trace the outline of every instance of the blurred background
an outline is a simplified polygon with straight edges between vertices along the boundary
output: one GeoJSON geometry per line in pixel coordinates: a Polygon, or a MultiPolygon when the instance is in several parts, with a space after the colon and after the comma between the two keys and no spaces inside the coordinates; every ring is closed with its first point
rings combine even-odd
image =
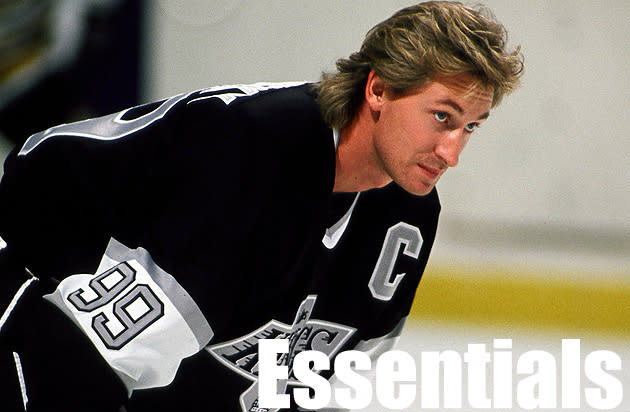
{"type": "MultiPolygon", "coordinates": [[[[507,98],[472,139],[457,168],[450,171],[438,185],[443,207],[437,240],[400,345],[419,359],[421,350],[454,350],[464,354],[468,343],[485,343],[491,351],[493,338],[512,338],[514,359],[528,350],[549,350],[560,363],[561,338],[582,339],[582,357],[595,349],[609,349],[622,356],[622,370],[613,374],[624,383],[624,401],[616,410],[630,411],[630,173],[627,166],[630,155],[630,104],[630,2],[626,0],[484,1],[508,29],[512,46],[520,43],[527,65],[522,88],[507,98]]],[[[213,85],[268,81],[317,80],[322,71],[333,71],[335,60],[357,50],[367,29],[412,2],[395,0],[169,0],[142,1],[108,0],[0,0],[0,157],[35,132],[60,123],[114,112],[139,103],[213,85]]],[[[582,375],[583,388],[594,385],[582,375]]],[[[591,410],[583,398],[581,410],[591,410]]]]}

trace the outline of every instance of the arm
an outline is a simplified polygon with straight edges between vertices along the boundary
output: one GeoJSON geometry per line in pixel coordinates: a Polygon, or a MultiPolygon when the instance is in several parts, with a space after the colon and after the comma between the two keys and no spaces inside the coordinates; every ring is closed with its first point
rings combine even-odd
{"type": "Polygon", "coordinates": [[[145,193],[158,183],[148,177],[156,170],[150,165],[158,161],[161,145],[146,144],[149,138],[156,140],[167,138],[169,125],[175,119],[177,98],[139,108],[127,110],[115,115],[57,127],[32,136],[20,150],[16,149],[7,159],[0,189],[0,235],[5,246],[0,251],[0,278],[3,283],[0,294],[2,316],[0,324],[1,357],[10,361],[2,363],[2,376],[11,395],[1,405],[8,407],[14,396],[28,402],[29,410],[73,409],[83,405],[90,405],[89,410],[116,411],[127,399],[128,389],[91,341],[73,321],[42,297],[54,291],[62,280],[75,273],[93,273],[110,236],[128,223],[133,212],[126,202],[145,193]]]}

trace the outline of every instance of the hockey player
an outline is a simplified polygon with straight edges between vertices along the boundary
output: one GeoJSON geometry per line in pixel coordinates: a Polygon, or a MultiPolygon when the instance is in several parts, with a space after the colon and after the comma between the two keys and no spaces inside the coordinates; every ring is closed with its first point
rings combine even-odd
{"type": "MultiPolygon", "coordinates": [[[[291,370],[292,360],[301,350],[319,350],[332,358],[341,351],[356,349],[375,355],[391,347],[402,328],[433,244],[440,206],[434,184],[449,167],[454,167],[472,132],[488,118],[491,109],[517,85],[522,66],[518,51],[506,51],[504,27],[479,12],[456,3],[431,2],[403,9],[368,32],[360,51],[338,62],[338,71],[315,84],[280,83],[215,87],[179,95],[108,116],[60,126],[33,135],[7,159],[0,189],[0,265],[4,314],[0,323],[3,410],[54,411],[259,410],[257,351],[258,339],[289,339],[289,352],[281,360],[291,370]]],[[[279,388],[287,392],[298,382],[290,376],[279,388]]],[[[334,370],[321,372],[334,384],[334,370]]]]}

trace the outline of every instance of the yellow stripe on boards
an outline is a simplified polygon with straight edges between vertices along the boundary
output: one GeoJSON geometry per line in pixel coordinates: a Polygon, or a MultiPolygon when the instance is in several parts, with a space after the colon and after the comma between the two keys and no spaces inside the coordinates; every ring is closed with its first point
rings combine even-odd
{"type": "Polygon", "coordinates": [[[613,277],[599,281],[596,273],[589,280],[564,273],[560,275],[552,271],[531,273],[526,270],[506,270],[502,268],[467,268],[444,265],[429,265],[419,286],[410,315],[411,321],[419,322],[425,319],[490,326],[500,326],[533,330],[555,330],[568,333],[588,333],[630,337],[630,274],[613,277]]]}

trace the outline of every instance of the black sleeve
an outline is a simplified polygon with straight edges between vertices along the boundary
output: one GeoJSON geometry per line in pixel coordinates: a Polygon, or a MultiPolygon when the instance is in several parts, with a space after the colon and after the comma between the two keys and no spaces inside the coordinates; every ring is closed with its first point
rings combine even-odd
{"type": "MultiPolygon", "coordinates": [[[[11,317],[16,337],[7,352],[27,341],[29,346],[15,351],[25,353],[24,367],[36,372],[32,358],[70,374],[49,387],[62,392],[59,402],[72,396],[76,379],[86,399],[99,399],[101,392],[116,403],[120,397],[120,383],[88,339],[68,318],[41,297],[59,289],[56,285],[81,274],[94,275],[112,238],[134,250],[145,250],[160,269],[175,278],[192,297],[214,331],[223,341],[230,335],[237,336],[258,322],[259,312],[247,317],[252,308],[242,303],[252,296],[265,293],[257,287],[273,285],[273,278],[285,277],[300,256],[301,239],[310,237],[308,224],[318,207],[313,199],[322,200],[331,189],[334,176],[334,154],[331,131],[322,124],[314,101],[300,90],[290,89],[282,96],[271,93],[239,98],[229,105],[202,92],[183,95],[96,119],[56,127],[31,137],[23,147],[17,149],[8,157],[0,187],[0,234],[12,252],[8,270],[0,270],[2,282],[20,285],[27,267],[39,280],[24,299],[25,312],[15,311],[11,317]],[[102,370],[107,371],[97,385],[90,385],[90,375],[102,370]],[[240,317],[247,320],[235,329],[230,319],[240,317]],[[74,373],[71,365],[85,366],[74,373]],[[30,332],[18,325],[33,325],[30,332]]],[[[166,327],[158,338],[178,342],[166,327]]],[[[34,395],[47,402],[55,402],[46,395],[34,395]]]]}
{"type": "Polygon", "coordinates": [[[16,148],[7,158],[0,187],[0,234],[35,275],[41,278],[61,278],[70,273],[86,273],[93,269],[112,233],[124,231],[132,219],[136,228],[149,223],[154,209],[147,207],[149,194],[160,185],[160,159],[166,149],[164,143],[170,136],[179,116],[178,104],[184,103],[182,95],[171,99],[127,110],[113,115],[55,127],[30,137],[22,148],[16,148]]]}
{"type": "Polygon", "coordinates": [[[0,250],[0,273],[3,279],[2,296],[2,321],[0,325],[0,384],[2,395],[0,399],[0,409],[4,411],[24,410],[35,411],[90,410],[108,412],[117,412],[127,399],[127,393],[123,384],[87,339],[70,320],[41,298],[45,288],[42,281],[24,273],[24,268],[11,258],[9,249],[0,250]]]}
{"type": "Polygon", "coordinates": [[[163,140],[176,116],[159,116],[159,110],[168,100],[99,118],[56,127],[32,136],[22,148],[16,148],[6,159],[0,187],[0,236],[3,246],[0,250],[0,309],[3,321],[0,325],[0,362],[3,393],[0,409],[7,410],[28,401],[28,411],[79,410],[85,408],[92,410],[117,411],[127,398],[126,388],[79,328],[41,296],[53,291],[62,277],[75,273],[92,273],[111,234],[127,222],[131,213],[125,202],[140,197],[157,184],[149,177],[156,172],[153,166],[160,156],[160,145],[147,144],[148,139],[163,140]],[[147,115],[153,122],[140,128],[138,121],[147,115]]]}
{"type": "Polygon", "coordinates": [[[8,157],[0,187],[0,235],[20,254],[26,266],[38,277],[61,279],[71,273],[91,273],[111,237],[131,246],[151,247],[150,252],[157,253],[159,262],[172,268],[179,264],[178,255],[210,251],[219,256],[232,256],[231,264],[238,262],[238,249],[218,250],[236,242],[251,244],[241,250],[255,248],[247,239],[254,227],[276,220],[283,222],[293,213],[303,214],[298,219],[306,220],[316,205],[308,206],[313,198],[323,198],[331,191],[334,174],[334,154],[331,131],[323,125],[314,99],[305,93],[306,87],[290,87],[275,91],[272,87],[259,86],[235,92],[204,90],[177,96],[103,117],[55,127],[35,135],[8,157]],[[228,105],[222,98],[235,97],[228,105]],[[168,238],[170,242],[154,240],[161,237],[168,238]],[[208,232],[217,234],[212,238],[207,236],[208,232]]]}

